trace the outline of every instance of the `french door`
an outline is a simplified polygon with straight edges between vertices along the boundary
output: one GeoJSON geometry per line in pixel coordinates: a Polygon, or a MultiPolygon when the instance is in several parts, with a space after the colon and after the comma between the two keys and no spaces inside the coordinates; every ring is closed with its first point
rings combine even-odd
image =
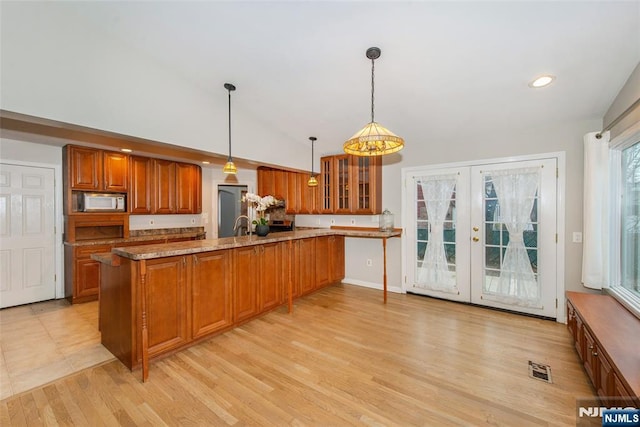
{"type": "Polygon", "coordinates": [[[426,168],[408,173],[405,199],[409,222],[406,227],[405,270],[407,274],[405,291],[499,308],[556,318],[556,158],[447,168],[426,168]]]}

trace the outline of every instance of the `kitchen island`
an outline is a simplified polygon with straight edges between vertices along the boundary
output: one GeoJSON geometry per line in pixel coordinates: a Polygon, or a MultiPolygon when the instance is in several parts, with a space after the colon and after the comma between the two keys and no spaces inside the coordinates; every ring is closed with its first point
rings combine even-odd
{"type": "Polygon", "coordinates": [[[99,322],[103,345],[132,370],[141,366],[143,381],[148,378],[149,360],[175,351],[239,325],[288,302],[291,311],[293,299],[342,280],[344,276],[344,236],[385,238],[399,235],[399,231],[383,232],[367,230],[310,229],[272,234],[265,237],[247,236],[152,245],[113,248],[111,253],[91,255],[101,263],[100,308],[99,322]]]}

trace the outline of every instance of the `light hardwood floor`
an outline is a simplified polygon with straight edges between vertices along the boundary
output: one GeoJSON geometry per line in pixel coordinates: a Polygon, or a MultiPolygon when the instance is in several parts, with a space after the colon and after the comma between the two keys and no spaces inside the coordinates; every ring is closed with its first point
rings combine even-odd
{"type": "Polygon", "coordinates": [[[380,291],[347,285],[336,285],[295,301],[295,313],[287,315],[285,306],[223,334],[151,364],[149,382],[142,384],[139,371],[131,373],[118,361],[105,363],[0,402],[0,425],[198,425],[403,425],[443,426],[450,425],[502,425],[506,426],[575,425],[576,398],[594,396],[564,324],[410,295],[390,294],[387,306],[383,305],[380,291]],[[553,385],[528,377],[528,360],[552,365],[553,385]]]}

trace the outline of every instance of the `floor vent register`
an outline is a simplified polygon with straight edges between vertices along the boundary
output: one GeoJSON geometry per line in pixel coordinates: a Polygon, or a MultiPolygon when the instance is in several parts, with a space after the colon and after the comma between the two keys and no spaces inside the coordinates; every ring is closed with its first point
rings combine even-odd
{"type": "Polygon", "coordinates": [[[552,383],[551,370],[549,365],[542,364],[530,361],[529,360],[528,365],[529,376],[536,379],[547,382],[548,383],[552,383]]]}

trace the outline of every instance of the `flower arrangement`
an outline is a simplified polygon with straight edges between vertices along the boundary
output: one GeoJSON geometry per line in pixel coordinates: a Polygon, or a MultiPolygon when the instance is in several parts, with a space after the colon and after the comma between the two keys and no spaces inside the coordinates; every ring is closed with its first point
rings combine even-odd
{"type": "Polygon", "coordinates": [[[264,216],[265,211],[270,207],[276,205],[279,201],[275,198],[273,196],[269,195],[262,197],[256,194],[252,193],[246,193],[242,200],[250,204],[250,206],[254,208],[257,213],[258,218],[251,223],[258,225],[268,225],[266,218],[264,216]]]}

